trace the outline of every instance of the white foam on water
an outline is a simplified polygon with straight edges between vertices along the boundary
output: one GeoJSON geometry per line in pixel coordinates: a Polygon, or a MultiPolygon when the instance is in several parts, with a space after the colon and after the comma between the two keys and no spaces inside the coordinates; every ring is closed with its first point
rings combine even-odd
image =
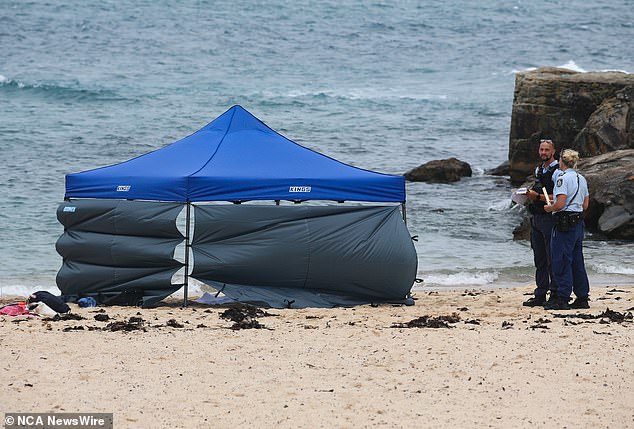
{"type": "Polygon", "coordinates": [[[430,101],[445,100],[449,97],[445,94],[427,94],[429,93],[418,94],[406,88],[375,88],[369,87],[367,88],[350,88],[337,90],[331,89],[325,89],[303,90],[297,89],[286,92],[276,92],[268,90],[262,91],[261,95],[271,98],[280,97],[294,98],[315,97],[320,97],[337,98],[353,100],[384,100],[389,99],[423,101],[430,101]]]}
{"type": "Polygon", "coordinates": [[[588,71],[578,66],[573,60],[570,60],[564,64],[556,66],[559,68],[563,68],[583,73],[588,71]]]}
{"type": "MultiPolygon", "coordinates": [[[[10,79],[5,76],[0,74],[0,85],[15,85],[19,88],[21,89],[26,87],[26,86],[23,82],[17,81],[10,79]]],[[[39,87],[39,84],[35,84],[37,85],[32,85],[33,88],[39,87]]]]}
{"type": "MultiPolygon", "coordinates": [[[[570,60],[564,64],[553,66],[559,68],[563,68],[583,73],[587,71],[576,64],[573,60],[570,60]]],[[[507,74],[516,74],[521,72],[525,72],[537,70],[539,67],[530,67],[523,69],[513,69],[507,74]]],[[[541,66],[547,66],[546,64],[541,66]]]]}
{"type": "Polygon", "coordinates": [[[522,72],[532,71],[537,70],[537,67],[527,67],[529,68],[521,69],[513,69],[506,74],[508,74],[513,75],[522,72]]]}
{"type": "Polygon", "coordinates": [[[603,264],[599,263],[600,264],[588,264],[594,271],[600,274],[615,274],[630,275],[634,275],[634,267],[619,266],[607,264],[603,264]]]}
{"type": "MultiPolygon", "coordinates": [[[[7,284],[5,285],[0,285],[0,299],[13,297],[18,298],[22,297],[25,298],[37,291],[47,291],[57,296],[61,295],[61,291],[56,286],[52,285],[44,286],[40,285],[16,284],[7,284]]],[[[204,292],[210,292],[214,290],[203,283],[190,278],[188,288],[188,298],[202,296],[204,292]]],[[[184,289],[182,288],[181,288],[170,296],[180,298],[184,297],[184,289]]]]}
{"type": "Polygon", "coordinates": [[[11,297],[22,297],[26,298],[32,293],[38,291],[47,291],[55,295],[60,295],[61,293],[57,287],[55,286],[30,285],[24,284],[9,284],[5,285],[0,285],[0,298],[11,297]]]}
{"type": "MultiPolygon", "coordinates": [[[[583,73],[590,71],[582,68],[576,64],[574,60],[570,60],[563,64],[554,66],[558,68],[563,68],[583,73]]],[[[523,69],[513,69],[506,74],[516,74],[520,72],[524,72],[537,70],[538,67],[530,67],[523,69]]],[[[620,73],[631,74],[631,73],[625,70],[621,69],[604,69],[596,71],[603,72],[616,72],[620,73]]]]}
{"type": "Polygon", "coordinates": [[[599,70],[602,72],[616,72],[620,73],[631,74],[631,73],[625,70],[615,69],[605,69],[603,70],[599,70]]]}
{"type": "Polygon", "coordinates": [[[504,199],[490,202],[487,206],[487,210],[492,211],[506,211],[512,208],[511,200],[510,198],[508,199],[504,199]]]}
{"type": "Polygon", "coordinates": [[[431,274],[422,276],[425,286],[435,285],[450,286],[481,286],[491,284],[498,279],[499,275],[497,272],[482,272],[478,273],[468,272],[458,272],[460,273],[448,274],[431,274]]]}

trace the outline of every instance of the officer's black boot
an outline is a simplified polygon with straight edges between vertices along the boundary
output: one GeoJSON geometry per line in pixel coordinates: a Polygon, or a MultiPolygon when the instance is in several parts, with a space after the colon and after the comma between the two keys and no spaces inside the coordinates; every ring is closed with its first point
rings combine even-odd
{"type": "Polygon", "coordinates": [[[569,298],[558,298],[551,303],[547,303],[544,307],[544,309],[549,310],[570,310],[571,308],[569,304],[568,305],[569,298]]]}
{"type": "Polygon", "coordinates": [[[570,304],[570,308],[575,309],[589,309],[590,307],[588,302],[588,298],[577,298],[570,304]]]}
{"type": "Polygon", "coordinates": [[[546,299],[545,295],[540,295],[542,296],[536,296],[528,299],[527,301],[523,302],[523,306],[534,307],[538,306],[542,306],[546,303],[546,299]]]}

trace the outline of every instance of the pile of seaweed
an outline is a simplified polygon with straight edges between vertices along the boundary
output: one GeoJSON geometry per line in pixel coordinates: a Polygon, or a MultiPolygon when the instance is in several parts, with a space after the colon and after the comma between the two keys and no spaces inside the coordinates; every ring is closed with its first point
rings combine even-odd
{"type": "MultiPolygon", "coordinates": [[[[105,326],[101,327],[95,326],[85,326],[81,325],[64,327],[62,331],[81,331],[83,330],[96,331],[94,330],[115,332],[120,331],[124,332],[139,331],[146,332],[149,327],[159,328],[163,326],[175,328],[184,328],[184,325],[173,319],[168,320],[164,325],[154,325],[152,326],[137,313],[137,316],[130,317],[126,320],[118,321],[114,321],[101,309],[94,317],[95,321],[100,322],[108,322],[105,326]]],[[[56,322],[74,320],[85,320],[85,317],[70,313],[65,314],[59,314],[50,318],[42,319],[42,322],[46,324],[48,329],[50,329],[50,322],[56,322]]]]}
{"type": "Polygon", "coordinates": [[[255,318],[260,317],[274,316],[273,315],[251,305],[240,303],[236,303],[219,315],[220,318],[233,321],[234,323],[230,328],[234,330],[245,329],[270,329],[263,325],[255,318]]]}
{"type": "MultiPolygon", "coordinates": [[[[128,321],[118,321],[112,322],[105,326],[102,330],[111,331],[127,331],[125,332],[140,330],[146,332],[145,324],[145,320],[140,317],[130,317],[128,321]]],[[[98,320],[96,315],[94,319],[98,320]]],[[[102,316],[101,319],[105,319],[102,316]]]]}
{"type": "Polygon", "coordinates": [[[607,309],[601,313],[597,315],[588,314],[584,313],[568,314],[555,314],[554,317],[559,318],[578,318],[586,320],[593,320],[600,319],[599,323],[608,323],[612,322],[619,323],[631,322],[634,321],[634,316],[631,311],[627,311],[622,313],[605,308],[607,309]]]}
{"type": "Polygon", "coordinates": [[[405,323],[396,323],[391,326],[391,328],[452,328],[453,326],[448,323],[456,323],[460,321],[460,316],[456,313],[452,313],[452,315],[438,316],[434,317],[434,316],[425,315],[417,318],[405,323]]]}

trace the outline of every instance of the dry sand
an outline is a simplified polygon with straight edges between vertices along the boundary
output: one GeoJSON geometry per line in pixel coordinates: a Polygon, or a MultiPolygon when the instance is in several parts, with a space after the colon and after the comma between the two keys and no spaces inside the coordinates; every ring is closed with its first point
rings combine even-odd
{"type": "Polygon", "coordinates": [[[184,309],[174,302],[154,309],[114,307],[81,309],[73,305],[73,312],[85,320],[44,321],[40,318],[0,317],[0,349],[1,375],[0,412],[114,412],[114,428],[357,428],[381,426],[399,428],[613,428],[634,427],[634,324],[631,319],[620,322],[604,318],[582,319],[575,314],[598,315],[608,309],[625,314],[634,308],[634,285],[593,288],[591,310],[552,312],[520,305],[533,288],[526,288],[418,292],[416,306],[406,307],[385,305],[335,309],[267,310],[272,316],[255,317],[264,329],[230,329],[234,322],[219,317],[227,308],[193,305],[184,309]],[[445,327],[392,328],[423,316],[451,316],[454,312],[461,318],[445,327]],[[112,322],[128,322],[132,316],[144,319],[141,330],[129,331],[102,330],[112,322]],[[107,314],[111,320],[98,322],[93,316],[107,314]]]}

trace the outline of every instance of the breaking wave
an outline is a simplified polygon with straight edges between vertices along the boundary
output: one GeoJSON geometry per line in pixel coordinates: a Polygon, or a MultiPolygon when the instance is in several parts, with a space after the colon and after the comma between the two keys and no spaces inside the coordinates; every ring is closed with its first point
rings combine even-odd
{"type": "MultiPolygon", "coordinates": [[[[566,63],[559,65],[554,66],[558,68],[563,68],[571,70],[578,72],[583,73],[591,71],[610,72],[618,72],[627,74],[631,74],[628,71],[620,69],[612,69],[592,70],[588,70],[584,69],[578,65],[572,60],[567,61],[566,63]]],[[[508,74],[515,74],[521,72],[532,71],[537,69],[539,67],[529,67],[521,70],[515,69],[511,70],[508,74]]]]}
{"type": "MultiPolygon", "coordinates": [[[[31,279],[25,278],[25,279],[5,281],[0,281],[0,299],[4,299],[14,297],[21,297],[25,298],[37,291],[47,291],[55,295],[60,295],[61,293],[57,286],[48,279],[31,279]]],[[[188,295],[190,299],[200,296],[205,292],[213,292],[213,289],[203,283],[191,278],[189,279],[188,295]]],[[[170,296],[177,298],[183,298],[185,289],[181,288],[170,296]]]]}
{"type": "Polygon", "coordinates": [[[315,99],[315,98],[330,99],[351,100],[355,101],[372,100],[433,101],[446,100],[448,97],[444,94],[416,94],[403,88],[397,89],[393,89],[351,88],[346,89],[336,90],[326,89],[281,91],[279,92],[265,91],[258,95],[268,98],[315,99]]]}
{"type": "Polygon", "coordinates": [[[424,286],[435,286],[481,286],[491,284],[497,280],[500,275],[496,272],[485,272],[475,273],[465,271],[451,274],[440,274],[436,273],[422,276],[424,281],[424,286]]]}
{"type": "Polygon", "coordinates": [[[630,275],[634,275],[634,267],[619,266],[607,264],[590,264],[594,271],[600,274],[615,274],[630,275]]]}
{"type": "MultiPolygon", "coordinates": [[[[555,65],[554,67],[561,68],[563,68],[571,70],[578,72],[585,72],[588,70],[585,70],[576,64],[573,60],[569,60],[569,61],[563,64],[559,65],[555,65]]],[[[514,74],[522,72],[532,71],[537,69],[539,67],[528,67],[528,68],[517,70],[519,69],[514,69],[509,72],[509,74],[514,74]]]]}
{"type": "Polygon", "coordinates": [[[0,299],[5,299],[8,297],[21,297],[25,298],[35,291],[47,291],[55,295],[59,295],[61,293],[55,285],[48,284],[44,285],[35,283],[23,282],[18,283],[9,283],[4,285],[0,285],[0,299]]]}
{"type": "Polygon", "coordinates": [[[117,92],[107,89],[89,89],[64,85],[48,83],[29,83],[18,80],[10,79],[0,74],[0,92],[9,93],[13,93],[19,95],[29,95],[47,99],[70,101],[79,101],[83,102],[100,101],[121,101],[126,99],[120,96],[117,92]]]}

